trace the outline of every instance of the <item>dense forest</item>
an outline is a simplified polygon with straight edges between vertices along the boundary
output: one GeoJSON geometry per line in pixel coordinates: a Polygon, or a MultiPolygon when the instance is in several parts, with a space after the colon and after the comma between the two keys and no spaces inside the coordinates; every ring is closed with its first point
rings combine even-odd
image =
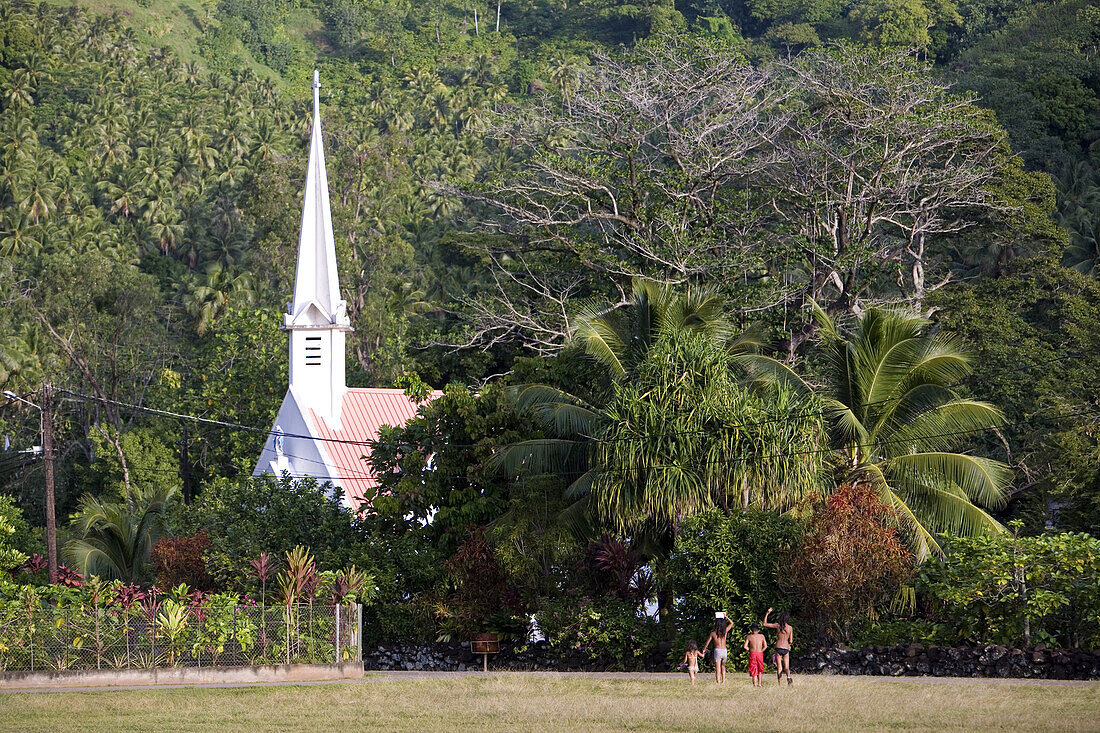
{"type": "MultiPolygon", "coordinates": [[[[211,499],[199,517],[177,508],[170,531],[183,535],[241,520],[228,502],[255,487],[246,480],[286,388],[287,355],[280,314],[291,292],[309,128],[309,75],[320,68],[333,223],[353,334],[348,339],[349,385],[447,388],[410,426],[385,434],[370,459],[386,488],[370,515],[355,519],[361,555],[319,537],[280,537],[270,551],[302,544],[371,569],[384,598],[424,595],[404,616],[374,620],[394,636],[425,623],[452,626],[551,595],[572,563],[588,561],[593,588],[619,582],[621,603],[673,592],[659,575],[692,553],[680,522],[716,523],[710,509],[786,512],[812,501],[824,471],[842,488],[876,472],[913,557],[942,554],[943,538],[1018,521],[1018,531],[1100,531],[1100,74],[1100,9],[1088,0],[939,0],[619,2],[328,0],[134,0],[134,4],[0,2],[0,388],[31,398],[45,381],[54,384],[59,516],[179,486],[185,477],[211,499]],[[918,380],[924,407],[943,414],[933,441],[912,432],[921,415],[877,409],[873,395],[908,394],[918,380]],[[864,378],[843,354],[880,359],[896,381],[845,399],[843,385],[864,378]],[[636,485],[641,455],[650,470],[693,464],[705,475],[670,482],[658,498],[636,485]],[[805,416],[835,403],[852,417],[843,428],[805,416]],[[944,457],[916,467],[897,455],[897,444],[944,457]],[[727,436],[727,430],[779,416],[783,427],[727,436]],[[884,355],[891,338],[920,344],[928,352],[884,355]],[[494,592],[468,598],[469,570],[494,592]],[[661,439],[718,431],[714,443],[661,439]],[[175,420],[164,412],[207,418],[239,427],[175,420]],[[955,494],[939,495],[932,476],[947,476],[955,494]],[[881,462],[860,454],[878,440],[881,462]]],[[[14,400],[0,408],[0,488],[36,527],[44,522],[38,412],[14,400]]],[[[228,583],[258,544],[235,545],[216,535],[209,573],[228,583]]],[[[713,529],[746,538],[787,536],[774,518],[713,529]]],[[[299,503],[298,490],[273,481],[261,488],[299,503]]]]}

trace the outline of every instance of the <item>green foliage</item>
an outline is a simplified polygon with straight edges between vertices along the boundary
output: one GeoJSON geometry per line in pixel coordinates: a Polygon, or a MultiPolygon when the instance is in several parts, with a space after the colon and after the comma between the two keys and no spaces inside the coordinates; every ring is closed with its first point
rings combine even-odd
{"type": "Polygon", "coordinates": [[[965,383],[976,394],[995,395],[1007,418],[1000,437],[985,438],[984,448],[998,451],[1005,440],[1013,464],[1018,468],[1009,515],[1024,520],[1032,531],[1039,531],[1050,520],[1062,527],[1094,532],[1100,524],[1100,451],[1096,429],[1095,402],[1089,398],[1100,376],[1100,365],[1093,356],[1100,347],[1100,340],[1095,325],[1100,317],[1100,287],[1095,279],[1066,268],[1051,258],[1022,260],[1011,267],[1008,276],[947,287],[935,297],[938,325],[974,346],[973,372],[965,383]]]}
{"type": "Polygon", "coordinates": [[[166,517],[177,492],[177,487],[148,489],[134,487],[121,502],[106,502],[86,494],[81,498],[78,512],[71,517],[70,528],[73,538],[67,541],[61,549],[61,557],[85,576],[94,575],[107,580],[118,580],[127,583],[139,583],[153,579],[149,562],[152,547],[167,531],[166,517]]]}
{"type": "MultiPolygon", "coordinates": [[[[847,337],[820,308],[816,309],[823,339],[818,355],[825,364],[823,399],[830,440],[835,451],[837,483],[865,484],[875,489],[896,513],[919,561],[939,548],[935,535],[943,533],[979,534],[1001,532],[1001,526],[980,507],[1002,507],[1011,476],[1008,466],[998,461],[955,451],[966,435],[1002,425],[1004,417],[994,405],[961,396],[953,385],[970,373],[970,358],[962,343],[947,333],[931,331],[929,321],[909,311],[869,308],[860,316],[855,334],[847,337]]],[[[787,370],[770,375],[796,385],[799,379],[787,370]]]]}
{"type": "MultiPolygon", "coordinates": [[[[230,593],[202,594],[182,584],[157,595],[147,594],[135,586],[93,578],[81,588],[15,586],[0,581],[0,667],[9,670],[111,669],[287,663],[329,663],[353,659],[358,650],[350,643],[355,637],[347,608],[337,628],[335,608],[328,604],[302,608],[258,607],[251,599],[230,593]],[[339,658],[336,652],[337,633],[342,641],[339,658]]],[[[322,578],[323,592],[327,595],[333,578],[322,578]]]]}
{"type": "Polygon", "coordinates": [[[802,399],[782,387],[758,391],[737,380],[738,362],[723,345],[701,334],[673,333],[660,339],[627,378],[618,380],[601,416],[607,427],[601,434],[594,463],[599,472],[593,487],[594,506],[603,520],[619,528],[638,525],[650,519],[666,524],[713,506],[774,509],[786,509],[821,490],[820,425],[815,418],[812,400],[802,399]]]}
{"type": "Polygon", "coordinates": [[[1082,533],[1051,533],[1032,537],[1005,535],[951,539],[945,547],[945,556],[922,567],[918,589],[931,597],[935,616],[946,622],[955,633],[955,639],[973,643],[993,642],[1016,645],[1041,642],[1049,646],[1095,647],[1100,641],[1100,540],[1082,533]]]}
{"type": "Polygon", "coordinates": [[[945,30],[960,19],[953,1],[946,0],[865,0],[855,4],[849,16],[850,20],[862,29],[861,34],[864,39],[882,46],[895,46],[935,51],[943,46],[946,40],[945,30]]]}
{"type": "Polygon", "coordinates": [[[441,589],[447,584],[443,566],[446,557],[420,534],[404,532],[392,536],[388,532],[370,537],[364,552],[377,587],[376,602],[364,609],[363,628],[365,643],[401,640],[434,640],[438,634],[436,611],[441,589]]]}
{"type": "Polygon", "coordinates": [[[960,53],[963,70],[959,82],[979,93],[1010,133],[1017,148],[1030,165],[1047,171],[1059,171],[1067,160],[1093,142],[1100,101],[1100,78],[1095,71],[1094,55],[1100,40],[1095,9],[1087,0],[1045,0],[1041,2],[1020,3],[1010,10],[999,13],[1003,19],[989,22],[991,33],[976,39],[974,44],[960,53]]]}
{"type": "Polygon", "coordinates": [[[253,579],[249,564],[265,551],[279,557],[301,545],[312,548],[321,569],[336,570],[352,564],[361,564],[363,537],[353,513],[342,505],[341,493],[310,478],[297,480],[287,476],[277,479],[269,475],[232,480],[222,479],[208,485],[195,504],[173,516],[174,530],[190,536],[204,529],[211,545],[204,554],[207,570],[220,586],[234,589],[251,590],[258,585],[253,579]]]}
{"type": "MultiPolygon", "coordinates": [[[[281,320],[273,311],[251,308],[230,309],[209,332],[202,348],[197,352],[181,389],[173,389],[168,380],[161,379],[153,396],[163,405],[183,404],[191,414],[216,414],[220,420],[243,425],[269,427],[273,422],[285,393],[288,351],[282,339],[276,337],[281,320]]],[[[190,425],[190,454],[197,470],[209,476],[233,476],[244,467],[251,469],[263,446],[266,435],[251,431],[237,431],[201,425],[190,425]]]]}
{"type": "Polygon", "coordinates": [[[748,369],[774,363],[754,354],[756,344],[751,334],[734,338],[721,297],[711,290],[690,288],[682,292],[636,280],[632,302],[624,309],[590,306],[581,313],[575,337],[613,380],[612,390],[595,405],[547,385],[528,385],[516,391],[517,410],[531,415],[549,438],[524,441],[500,452],[496,462],[510,472],[528,475],[556,472],[572,480],[566,495],[574,502],[573,515],[591,512],[591,518],[617,530],[647,526],[658,535],[659,554],[667,553],[673,520],[715,506],[785,508],[821,487],[817,450],[792,451],[792,447],[816,447],[820,430],[808,405],[779,384],[757,390],[745,378],[748,369]],[[762,419],[787,413],[789,420],[762,419]],[[762,488],[779,483],[778,493],[762,488]]]}
{"type": "Polygon", "coordinates": [[[0,497],[0,574],[11,571],[24,562],[28,556],[19,549],[21,537],[27,530],[26,524],[19,509],[15,507],[10,497],[0,497]]]}
{"type": "MultiPolygon", "coordinates": [[[[119,434],[117,438],[118,445],[126,459],[126,468],[131,486],[139,489],[154,490],[161,487],[178,486],[181,481],[178,472],[179,466],[175,446],[169,442],[173,436],[162,429],[146,427],[135,427],[119,434]]],[[[92,431],[91,438],[97,459],[90,467],[88,478],[97,482],[104,497],[120,500],[125,496],[126,488],[123,482],[122,462],[119,457],[115,446],[108,440],[106,430],[101,429],[92,431]]]]}
{"type": "Polygon", "coordinates": [[[683,520],[664,573],[677,601],[675,612],[678,629],[699,641],[713,627],[715,611],[723,611],[735,623],[734,632],[747,633],[749,624],[759,622],[768,607],[789,607],[789,592],[782,584],[781,564],[797,551],[801,543],[802,527],[792,517],[758,510],[735,510],[728,512],[715,509],[683,520]]]}
{"type": "Polygon", "coordinates": [[[513,500],[521,498],[522,489],[487,465],[495,447],[529,436],[529,428],[513,410],[505,389],[495,383],[478,392],[456,385],[447,386],[442,396],[425,405],[418,415],[401,428],[385,430],[371,453],[371,464],[384,489],[374,503],[374,510],[398,532],[420,532],[428,535],[439,549],[449,556],[465,540],[470,528],[486,524],[505,512],[513,500]]]}
{"type": "Polygon", "coordinates": [[[4,525],[0,532],[0,547],[2,551],[8,553],[5,567],[0,568],[0,573],[20,564],[29,556],[42,551],[40,538],[36,537],[25,517],[13,498],[8,496],[0,496],[0,524],[4,525]]]}
{"type": "Polygon", "coordinates": [[[578,658],[597,661],[617,670],[637,670],[654,649],[658,638],[656,622],[639,611],[636,603],[611,597],[594,598],[567,592],[559,598],[544,600],[536,613],[536,622],[548,644],[550,652],[562,658],[578,658]]]}

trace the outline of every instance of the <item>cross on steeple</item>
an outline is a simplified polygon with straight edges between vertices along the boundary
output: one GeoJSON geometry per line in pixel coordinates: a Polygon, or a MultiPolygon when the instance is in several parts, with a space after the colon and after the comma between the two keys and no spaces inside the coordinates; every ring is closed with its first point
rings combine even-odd
{"type": "Polygon", "coordinates": [[[312,87],[313,91],[313,100],[314,120],[319,119],[319,88],[320,90],[319,74],[319,70],[314,70],[312,87]]]}

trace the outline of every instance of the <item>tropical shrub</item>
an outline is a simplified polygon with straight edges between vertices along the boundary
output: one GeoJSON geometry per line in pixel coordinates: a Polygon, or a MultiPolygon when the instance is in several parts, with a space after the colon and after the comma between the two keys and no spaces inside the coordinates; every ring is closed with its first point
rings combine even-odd
{"type": "MultiPolygon", "coordinates": [[[[47,586],[17,585],[0,577],[0,669],[124,668],[170,666],[202,666],[222,664],[327,663],[339,660],[351,659],[356,648],[347,646],[354,636],[356,616],[344,607],[356,601],[369,602],[373,595],[373,580],[352,567],[339,572],[298,573],[306,587],[286,605],[259,606],[250,596],[230,593],[208,594],[181,583],[169,589],[147,588],[92,576],[78,586],[52,585],[47,586]]],[[[295,556],[309,561],[309,552],[301,547],[295,556]]],[[[287,557],[288,571],[297,566],[287,557]]]]}
{"type": "Polygon", "coordinates": [[[947,624],[956,642],[1028,645],[1039,641],[1049,646],[1096,647],[1100,642],[1100,540],[1085,533],[1053,533],[1030,537],[1003,535],[948,539],[944,556],[922,566],[917,589],[931,605],[930,616],[947,624]]]}
{"type": "Polygon", "coordinates": [[[639,608],[637,603],[612,596],[594,597],[567,593],[555,599],[543,599],[535,616],[537,624],[552,653],[562,658],[579,657],[617,669],[637,669],[648,655],[655,649],[658,639],[658,626],[655,620],[645,615],[639,608]]]}
{"type": "Polygon", "coordinates": [[[36,540],[22,512],[12,497],[0,495],[0,574],[16,567],[41,550],[41,542],[36,540]]]}
{"type": "MultiPolygon", "coordinates": [[[[955,385],[970,373],[970,355],[960,342],[948,333],[934,331],[926,318],[904,309],[868,308],[860,316],[853,335],[844,334],[833,319],[819,307],[815,309],[822,337],[818,355],[824,366],[826,386],[819,392],[827,418],[837,483],[870,484],[893,510],[919,560],[938,550],[936,535],[949,533],[971,535],[1000,531],[1002,526],[982,508],[1002,508],[1012,473],[1004,463],[958,450],[965,437],[1002,425],[1003,415],[994,405],[960,395],[955,385]]],[[[778,375],[782,382],[810,392],[814,390],[781,364],[768,363],[770,375],[778,375]]]]}
{"type": "Polygon", "coordinates": [[[685,634],[705,635],[713,627],[714,611],[724,611],[734,623],[737,632],[746,631],[749,624],[760,619],[769,606],[786,607],[789,599],[780,582],[780,562],[799,548],[802,527],[790,517],[761,511],[731,511],[712,510],[683,520],[667,568],[668,581],[676,598],[676,618],[679,629],[685,634]]]}
{"type": "Polygon", "coordinates": [[[207,486],[196,503],[176,515],[173,525],[179,534],[192,535],[204,530],[211,546],[204,551],[206,569],[220,587],[238,591],[251,590],[251,563],[264,551],[279,559],[298,545],[310,547],[315,554],[318,566],[323,569],[336,569],[353,564],[362,565],[362,536],[354,514],[341,503],[341,492],[312,478],[298,480],[285,476],[279,479],[267,475],[233,480],[218,480],[207,486]]]}
{"type": "Polygon", "coordinates": [[[526,627],[521,618],[523,610],[518,590],[497,560],[483,528],[478,528],[444,565],[453,590],[438,608],[442,628],[440,637],[447,640],[470,639],[474,634],[489,631],[525,637],[526,627]]]}
{"type": "Polygon", "coordinates": [[[123,502],[107,502],[86,493],[81,499],[78,512],[72,517],[71,528],[75,536],[62,547],[61,556],[83,575],[94,575],[107,579],[115,579],[130,583],[147,581],[151,576],[149,561],[152,546],[167,532],[166,515],[177,491],[175,487],[152,489],[133,487],[123,502]]]}
{"type": "Polygon", "coordinates": [[[21,512],[16,508],[9,497],[0,497],[0,575],[14,570],[25,562],[28,558],[27,554],[19,550],[13,541],[17,532],[17,523],[22,520],[21,512]]]}
{"type": "Polygon", "coordinates": [[[901,585],[913,573],[913,556],[901,539],[896,516],[874,487],[863,484],[844,484],[815,509],[799,551],[787,554],[783,561],[786,576],[798,596],[800,616],[810,622],[819,634],[839,636],[841,641],[850,641],[855,624],[862,620],[875,617],[879,609],[896,595],[901,585]]]}
{"type": "Polygon", "coordinates": [[[367,563],[374,577],[377,588],[377,602],[364,609],[363,631],[365,643],[406,640],[434,640],[438,634],[439,626],[436,612],[439,600],[438,589],[445,587],[446,579],[443,565],[446,558],[424,536],[411,532],[370,539],[365,548],[367,563]]]}
{"type": "Polygon", "coordinates": [[[163,589],[172,587],[182,583],[201,590],[207,591],[215,589],[214,581],[207,572],[203,554],[211,545],[205,530],[191,536],[168,537],[160,539],[153,547],[150,556],[152,567],[156,577],[157,586],[163,589]]]}

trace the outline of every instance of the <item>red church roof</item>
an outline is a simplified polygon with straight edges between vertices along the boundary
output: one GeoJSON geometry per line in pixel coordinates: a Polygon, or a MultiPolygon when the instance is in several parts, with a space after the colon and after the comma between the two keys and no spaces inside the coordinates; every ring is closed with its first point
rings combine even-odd
{"type": "MultiPolygon", "coordinates": [[[[370,447],[363,442],[377,439],[381,425],[400,427],[416,415],[419,408],[401,389],[371,388],[349,388],[343,398],[340,430],[335,430],[313,410],[308,411],[316,430],[316,436],[322,439],[321,446],[339,475],[333,478],[343,489],[349,503],[356,509],[373,498],[378,482],[364,457],[369,455],[370,447]]],[[[434,399],[443,393],[434,390],[429,398],[434,399]]]]}

